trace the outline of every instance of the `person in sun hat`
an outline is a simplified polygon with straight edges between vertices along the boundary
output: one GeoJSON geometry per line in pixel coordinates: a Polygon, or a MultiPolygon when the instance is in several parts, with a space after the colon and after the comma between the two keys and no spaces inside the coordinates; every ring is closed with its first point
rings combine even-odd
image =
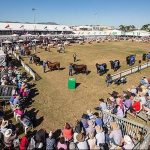
{"type": "Polygon", "coordinates": [[[120,129],[118,124],[116,123],[118,122],[110,122],[111,130],[109,136],[110,141],[113,145],[120,146],[121,145],[122,135],[121,129],[120,129]]]}
{"type": "Polygon", "coordinates": [[[12,130],[11,129],[7,129],[4,134],[4,142],[5,146],[10,148],[11,147],[13,146],[13,142],[16,137],[16,134],[12,135],[12,130]]]}
{"type": "Polygon", "coordinates": [[[107,106],[103,98],[100,98],[99,101],[100,102],[99,106],[100,110],[104,111],[105,110],[107,109],[107,106]]]}
{"type": "Polygon", "coordinates": [[[78,149],[81,150],[85,149],[89,149],[88,144],[83,133],[79,133],[76,137],[77,141],[77,145],[76,143],[78,149]]]}
{"type": "Polygon", "coordinates": [[[133,149],[135,145],[134,144],[131,138],[129,137],[131,136],[125,135],[123,141],[124,141],[123,148],[124,150],[128,150],[131,149],[129,150],[133,149]]]}

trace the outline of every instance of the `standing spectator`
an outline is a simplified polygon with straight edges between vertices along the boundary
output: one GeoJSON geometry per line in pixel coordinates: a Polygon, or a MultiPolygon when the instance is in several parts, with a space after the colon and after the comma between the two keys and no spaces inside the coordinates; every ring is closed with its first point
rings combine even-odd
{"type": "Polygon", "coordinates": [[[112,122],[110,123],[112,131],[111,129],[109,136],[109,137],[112,144],[118,146],[119,145],[120,147],[122,138],[122,133],[117,123],[116,122],[112,122]]]}
{"type": "Polygon", "coordinates": [[[75,54],[77,53],[73,53],[73,58],[75,63],[76,61],[77,55],[75,54]]]}
{"type": "Polygon", "coordinates": [[[69,68],[69,76],[72,76],[73,74],[73,68],[72,63],[70,63],[69,68]]]}
{"type": "Polygon", "coordinates": [[[29,63],[31,64],[33,60],[33,58],[31,54],[29,56],[29,63]]]}
{"type": "Polygon", "coordinates": [[[138,63],[138,70],[140,73],[141,67],[141,60],[139,60],[138,63]]]}
{"type": "Polygon", "coordinates": [[[111,74],[107,74],[106,79],[107,88],[112,82],[112,79],[111,74]]]}
{"type": "Polygon", "coordinates": [[[42,67],[43,65],[43,71],[45,74],[46,70],[46,65],[47,63],[44,59],[43,63],[42,67]]]}

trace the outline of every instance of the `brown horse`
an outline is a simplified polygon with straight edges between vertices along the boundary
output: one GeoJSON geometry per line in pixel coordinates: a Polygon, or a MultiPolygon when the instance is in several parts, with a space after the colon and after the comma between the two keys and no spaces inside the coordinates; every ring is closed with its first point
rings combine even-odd
{"type": "Polygon", "coordinates": [[[24,46],[25,52],[28,57],[31,53],[31,52],[28,46],[24,46]]]}
{"type": "Polygon", "coordinates": [[[86,76],[88,74],[87,65],[81,64],[82,65],[72,64],[73,69],[75,72],[75,74],[80,73],[86,73],[86,76]]]}
{"type": "Polygon", "coordinates": [[[47,61],[47,65],[48,67],[51,71],[56,69],[60,70],[60,62],[53,62],[53,63],[49,61],[47,61]]]}

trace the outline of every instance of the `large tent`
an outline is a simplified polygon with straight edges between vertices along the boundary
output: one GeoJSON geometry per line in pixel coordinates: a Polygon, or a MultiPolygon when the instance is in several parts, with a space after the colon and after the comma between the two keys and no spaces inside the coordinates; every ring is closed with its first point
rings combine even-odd
{"type": "Polygon", "coordinates": [[[6,58],[6,54],[2,51],[4,50],[0,50],[0,66],[5,66],[6,64],[5,60],[6,58]]]}

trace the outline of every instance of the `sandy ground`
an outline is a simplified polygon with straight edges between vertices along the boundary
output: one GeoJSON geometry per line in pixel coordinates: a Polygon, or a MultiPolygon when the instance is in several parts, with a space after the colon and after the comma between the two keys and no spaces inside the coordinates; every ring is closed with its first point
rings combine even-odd
{"type": "MultiPolygon", "coordinates": [[[[62,127],[65,122],[74,122],[74,115],[80,117],[83,112],[86,112],[87,109],[92,109],[100,104],[98,98],[105,98],[109,97],[109,91],[110,93],[114,90],[117,91],[121,94],[123,90],[129,89],[133,85],[137,85],[142,76],[150,76],[150,68],[144,70],[139,73],[133,74],[127,77],[127,84],[118,86],[114,85],[107,87],[105,83],[105,76],[107,75],[100,76],[96,73],[96,69],[95,65],[98,61],[98,63],[108,63],[109,73],[114,73],[114,71],[110,69],[110,65],[109,61],[112,60],[119,59],[121,62],[121,67],[119,71],[129,68],[126,64],[126,56],[132,54],[136,54],[136,60],[142,59],[142,53],[149,52],[150,44],[144,43],[120,42],[108,42],[104,43],[97,43],[81,45],[73,45],[66,48],[66,53],[57,53],[55,48],[51,49],[51,52],[44,51],[44,49],[37,49],[37,55],[43,60],[48,60],[52,62],[59,61],[62,67],[66,68],[59,71],[48,71],[44,74],[43,71],[42,66],[36,66],[34,63],[29,65],[40,75],[42,79],[35,82],[39,93],[34,99],[35,101],[31,106],[39,110],[38,116],[44,116],[44,121],[37,127],[39,128],[43,127],[47,129],[57,128],[62,127]],[[84,74],[74,75],[79,86],[74,90],[69,90],[67,86],[68,77],[68,66],[70,62],[73,62],[73,58],[72,56],[74,52],[76,52],[78,61],[77,64],[86,64],[90,73],[87,75],[84,74]]],[[[24,61],[28,64],[28,58],[24,56],[24,61]]]]}

